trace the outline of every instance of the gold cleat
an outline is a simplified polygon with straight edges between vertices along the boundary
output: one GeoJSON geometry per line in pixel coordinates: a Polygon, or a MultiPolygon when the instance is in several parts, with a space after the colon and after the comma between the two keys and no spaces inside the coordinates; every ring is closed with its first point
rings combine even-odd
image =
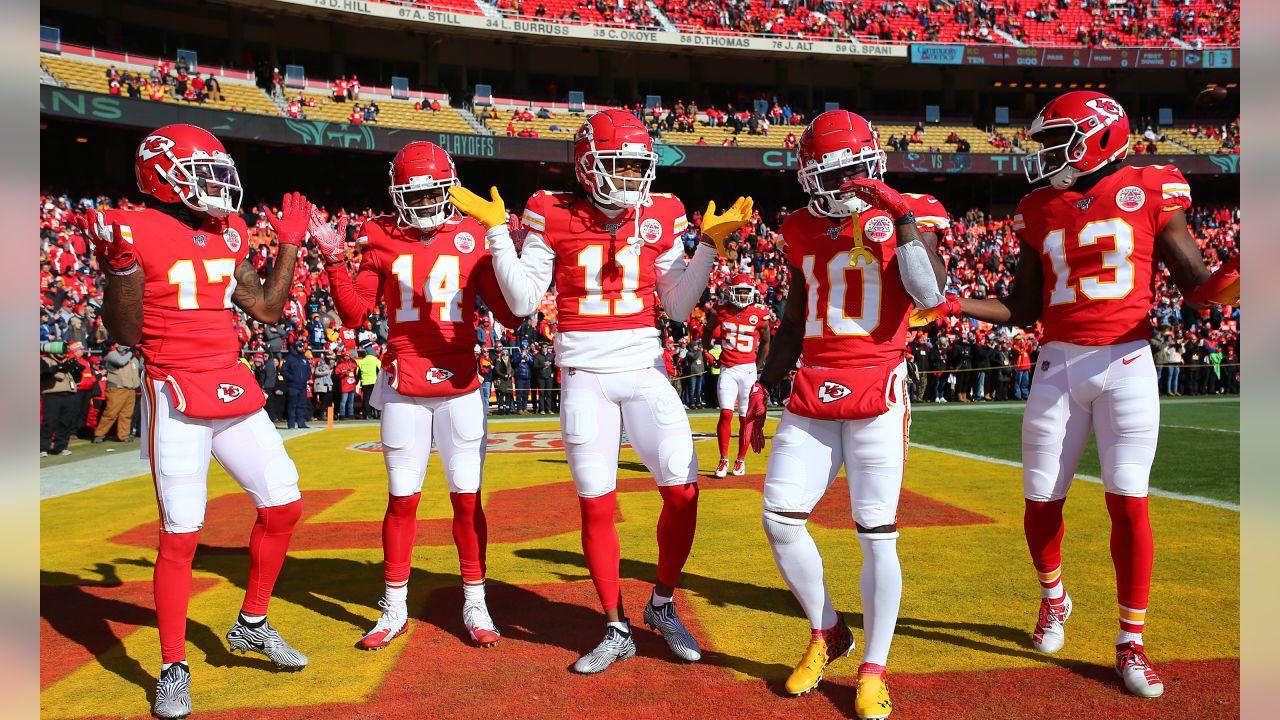
{"type": "Polygon", "coordinates": [[[859,673],[857,680],[857,693],[855,703],[855,714],[861,720],[880,720],[884,718],[888,718],[892,710],[892,705],[887,686],[887,673],[883,671],[877,673],[859,673]]]}
{"type": "Polygon", "coordinates": [[[813,637],[804,655],[785,683],[785,691],[793,695],[802,695],[816,687],[823,676],[826,667],[838,658],[846,656],[852,651],[854,644],[852,636],[842,617],[838,615],[836,625],[830,630],[813,637]]]}

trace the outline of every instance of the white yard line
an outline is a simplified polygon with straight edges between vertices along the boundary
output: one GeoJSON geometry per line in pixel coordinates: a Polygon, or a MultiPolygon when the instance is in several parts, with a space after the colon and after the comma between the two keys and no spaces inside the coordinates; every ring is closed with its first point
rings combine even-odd
{"type": "Polygon", "coordinates": [[[1189,425],[1166,424],[1162,423],[1160,427],[1165,428],[1190,429],[1188,430],[1215,432],[1235,434],[1240,434],[1240,430],[1236,429],[1215,428],[1189,425]]]}
{"type": "MultiPolygon", "coordinates": [[[[1239,513],[1241,507],[1237,504],[1215,499],[1195,496],[1152,488],[1148,491],[1151,496],[1191,502],[1231,511],[1239,513]]],[[[952,455],[958,457],[1012,467],[1022,468],[1021,463],[1008,460],[940,447],[913,442],[910,447],[952,455]]],[[[1076,478],[1101,485],[1102,479],[1092,475],[1076,474],[1076,478]]]]}

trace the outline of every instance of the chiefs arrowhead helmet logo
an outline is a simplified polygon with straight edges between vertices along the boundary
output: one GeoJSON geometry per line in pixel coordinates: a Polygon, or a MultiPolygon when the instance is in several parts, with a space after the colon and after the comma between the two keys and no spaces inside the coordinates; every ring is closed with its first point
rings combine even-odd
{"type": "Polygon", "coordinates": [[[139,157],[144,160],[148,160],[159,155],[167,153],[175,144],[173,140],[167,137],[159,135],[152,135],[147,137],[139,147],[138,152],[139,157]]]}
{"type": "Polygon", "coordinates": [[[824,403],[831,403],[843,399],[849,395],[851,391],[848,387],[833,381],[825,381],[818,389],[817,394],[820,400],[824,403]]]}
{"type": "Polygon", "coordinates": [[[230,403],[240,398],[245,393],[244,389],[240,386],[228,383],[220,383],[216,390],[217,397],[224,403],[230,403]]]}
{"type": "Polygon", "coordinates": [[[426,373],[426,379],[433,384],[438,384],[446,381],[455,375],[450,371],[445,369],[434,367],[430,367],[426,373]]]}

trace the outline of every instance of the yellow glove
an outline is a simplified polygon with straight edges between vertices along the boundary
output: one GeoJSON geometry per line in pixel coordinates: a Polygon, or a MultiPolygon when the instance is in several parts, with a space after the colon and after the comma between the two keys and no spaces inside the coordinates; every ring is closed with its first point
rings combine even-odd
{"type": "Polygon", "coordinates": [[[962,315],[963,313],[958,296],[954,293],[946,293],[944,302],[931,308],[914,308],[911,313],[909,321],[909,327],[914,328],[926,326],[942,318],[962,315]]]}
{"type": "Polygon", "coordinates": [[[460,185],[449,188],[449,199],[455,208],[484,225],[487,230],[507,223],[508,217],[505,205],[496,187],[491,187],[490,194],[491,200],[487,201],[460,185]]]}
{"type": "Polygon", "coordinates": [[[726,254],[724,243],[728,235],[750,222],[753,210],[753,202],[751,197],[739,197],[733,205],[723,213],[718,216],[715,212],[715,201],[710,201],[703,216],[701,227],[701,234],[707,236],[713,240],[720,255],[726,254]]]}

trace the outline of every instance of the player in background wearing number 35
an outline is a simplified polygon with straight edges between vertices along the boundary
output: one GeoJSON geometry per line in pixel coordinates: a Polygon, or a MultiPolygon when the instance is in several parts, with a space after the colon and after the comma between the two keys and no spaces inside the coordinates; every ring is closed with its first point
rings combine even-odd
{"type": "Polygon", "coordinates": [[[1154,553],[1147,501],[1150,471],[1157,445],[1160,412],[1156,371],[1148,342],[1154,283],[1161,261],[1184,296],[1192,305],[1235,304],[1239,297],[1238,257],[1211,274],[1187,228],[1185,210],[1192,204],[1188,182],[1174,166],[1124,166],[1130,135],[1129,119],[1117,101],[1098,92],[1076,91],[1051,100],[1032,123],[1029,135],[1045,147],[1026,160],[1027,179],[1039,186],[1022,199],[1013,221],[1022,249],[1011,296],[985,300],[949,298],[921,315],[922,322],[960,313],[985,322],[1023,327],[1042,321],[1045,338],[1024,416],[1022,442],[1026,540],[1039,578],[1042,598],[1032,643],[1041,651],[1054,654],[1065,644],[1064,625],[1073,608],[1065,589],[1060,549],[1064,533],[1062,507],[1091,430],[1096,436],[1107,508],[1112,522],[1110,548],[1116,574],[1120,631],[1115,644],[1115,667],[1129,693],[1143,697],[1160,697],[1165,687],[1145,655],[1143,639],[1154,553]]]}
{"type": "Polygon", "coordinates": [[[407,593],[417,524],[417,510],[433,441],[443,463],[453,511],[453,531],[464,589],[463,623],[473,643],[485,647],[497,644],[500,636],[487,610],[485,591],[487,524],[479,495],[487,434],[487,399],[481,396],[474,352],[477,296],[481,296],[503,324],[512,328],[520,323],[509,311],[497,285],[481,225],[457,212],[449,201],[449,191],[459,185],[453,160],[441,147],[422,141],[407,144],[392,160],[388,187],[396,213],[373,218],[364,224],[357,242],[363,247],[360,270],[353,283],[346,266],[345,222],[335,230],[317,213],[310,230],[323,258],[338,312],[345,327],[359,328],[383,299],[387,303],[389,339],[370,403],[381,412],[381,438],[390,489],[383,527],[385,593],[379,620],[357,645],[365,650],[381,650],[408,629],[407,593]]]}
{"type": "Polygon", "coordinates": [[[286,643],[266,619],[268,604],[302,508],[297,471],[264,407],[265,398],[249,368],[238,360],[241,348],[234,330],[233,305],[261,323],[276,323],[287,299],[311,210],[310,202],[296,193],[284,197],[281,216],[266,216],[277,234],[279,250],[266,285],[248,261],[248,230],[239,213],[242,191],[234,163],[219,140],[200,127],[178,124],[159,128],[145,138],[136,152],[135,167],[139,190],[158,201],[153,208],[99,212],[78,222],[94,240],[100,266],[107,275],[102,320],[118,344],[139,346],[146,363],[141,457],[150,460],[161,519],[158,556],[154,572],[154,596],[163,662],[152,711],[159,718],[184,718],[192,711],[185,634],[194,558],[205,511],[210,453],[253,499],[258,514],[249,541],[250,564],[244,604],[227,637],[232,650],[265,654],[282,670],[300,670],[309,660],[286,643]]]}
{"type": "Polygon", "coordinates": [[[619,541],[614,523],[620,433],[624,423],[630,443],[655,478],[664,504],[657,527],[658,553],[657,581],[644,613],[645,623],[661,632],[675,656],[690,662],[702,658],[698,644],[677,617],[672,596],[693,543],[697,514],[697,464],[688,417],[663,368],[656,301],[660,299],[671,320],[684,321],[706,288],[710,269],[724,238],[751,218],[751,200],[741,198],[722,215],[710,204],[702,224],[702,243],[687,264],[680,239],[688,224],[682,203],[670,194],[649,193],[658,161],[646,128],[634,115],[617,109],[592,114],[575,135],[574,156],[578,192],[538,192],[528,201],[522,217],[526,233],[519,255],[509,234],[505,208],[495,187],[488,202],[459,187],[450,194],[455,205],[487,227],[498,280],[513,312],[522,316],[534,313],[554,278],[557,291],[556,359],[563,371],[561,419],[567,461],[580,501],[584,557],[608,620],[603,641],[574,664],[577,673],[597,673],[637,652],[621,602],[619,541]]]}
{"type": "Polygon", "coordinates": [[[721,339],[720,371],[717,390],[719,409],[717,436],[720,459],[714,475],[718,478],[726,477],[729,471],[728,451],[732,434],[732,419],[736,406],[739,416],[739,444],[732,472],[736,477],[746,473],[745,459],[751,430],[747,420],[750,390],[757,380],[758,368],[766,358],[770,336],[770,311],[756,300],[757,290],[750,277],[739,273],[727,288],[721,302],[716,305],[703,332],[703,347],[710,347],[712,338],[718,331],[721,339]]]}

